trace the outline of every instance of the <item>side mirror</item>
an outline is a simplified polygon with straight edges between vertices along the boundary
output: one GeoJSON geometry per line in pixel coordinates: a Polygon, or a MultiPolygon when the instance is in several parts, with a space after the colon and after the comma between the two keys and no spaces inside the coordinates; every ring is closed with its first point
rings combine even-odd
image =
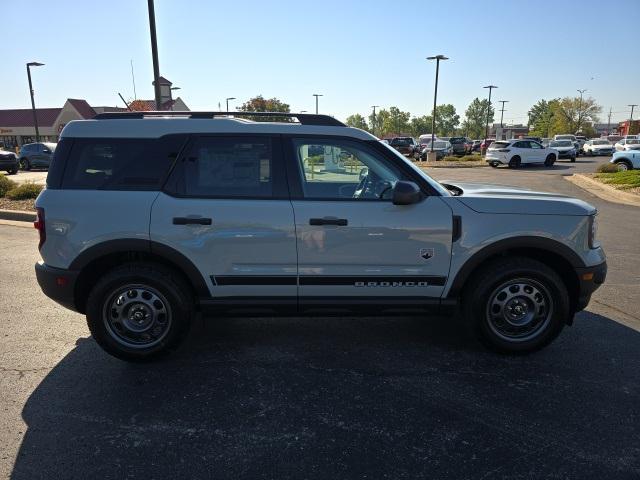
{"type": "Polygon", "coordinates": [[[417,203],[421,201],[423,197],[418,185],[410,181],[397,181],[392,192],[392,201],[394,205],[408,205],[417,203]]]}

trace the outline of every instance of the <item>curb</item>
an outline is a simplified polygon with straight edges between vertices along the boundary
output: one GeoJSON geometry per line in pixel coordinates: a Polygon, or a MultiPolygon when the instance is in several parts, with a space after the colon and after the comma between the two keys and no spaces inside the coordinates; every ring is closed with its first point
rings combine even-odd
{"type": "Polygon", "coordinates": [[[579,187],[601,198],[610,202],[640,207],[640,196],[622,191],[593,179],[583,174],[574,174],[569,176],[564,176],[565,179],[579,187]]]}
{"type": "Polygon", "coordinates": [[[439,165],[430,164],[426,165],[418,165],[417,164],[418,168],[482,168],[489,167],[489,165],[488,164],[476,165],[456,164],[452,165],[439,165]]]}
{"type": "Polygon", "coordinates": [[[36,221],[36,213],[34,212],[16,210],[0,209],[0,219],[13,221],[32,222],[36,221]]]}

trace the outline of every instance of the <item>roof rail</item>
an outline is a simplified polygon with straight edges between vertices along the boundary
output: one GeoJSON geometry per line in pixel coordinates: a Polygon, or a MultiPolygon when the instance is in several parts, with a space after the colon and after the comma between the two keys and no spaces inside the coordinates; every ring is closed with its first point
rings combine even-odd
{"type": "Polygon", "coordinates": [[[176,111],[143,111],[141,112],[110,112],[98,114],[93,118],[97,120],[114,119],[141,119],[145,117],[186,117],[194,119],[205,119],[228,116],[237,117],[265,117],[280,118],[284,117],[297,119],[300,124],[305,125],[346,127],[346,125],[333,117],[321,114],[294,113],[276,112],[224,112],[176,111]]]}

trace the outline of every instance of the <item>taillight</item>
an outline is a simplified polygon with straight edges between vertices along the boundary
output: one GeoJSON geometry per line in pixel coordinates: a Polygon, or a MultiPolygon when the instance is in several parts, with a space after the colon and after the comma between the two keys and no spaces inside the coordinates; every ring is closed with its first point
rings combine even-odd
{"type": "Polygon", "coordinates": [[[42,246],[46,240],[45,217],[45,213],[43,208],[36,208],[37,214],[36,221],[34,221],[34,228],[38,229],[39,235],[39,240],[38,249],[41,250],[42,246]]]}
{"type": "Polygon", "coordinates": [[[497,151],[502,152],[508,152],[511,150],[507,148],[503,148],[505,149],[500,149],[497,151]]]}

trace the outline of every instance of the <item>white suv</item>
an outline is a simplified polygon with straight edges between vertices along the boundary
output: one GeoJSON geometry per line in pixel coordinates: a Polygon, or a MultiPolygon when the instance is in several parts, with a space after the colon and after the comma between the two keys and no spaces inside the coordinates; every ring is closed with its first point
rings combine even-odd
{"type": "Polygon", "coordinates": [[[94,339],[110,354],[129,360],[145,360],[170,351],[180,343],[195,315],[237,315],[408,314],[449,316],[461,309],[470,327],[486,345],[503,352],[535,351],[552,341],[588,302],[591,294],[606,278],[606,258],[595,236],[595,208],[579,199],[509,187],[436,182],[398,152],[369,134],[323,115],[247,113],[251,118],[276,117],[276,122],[249,121],[218,112],[147,112],[100,114],[94,120],[69,122],[62,132],[47,179],[47,187],[36,200],[42,261],[35,266],[38,282],[47,295],[68,308],[85,314],[94,339]]]}
{"type": "Polygon", "coordinates": [[[558,152],[554,149],[550,148],[546,148],[541,144],[532,140],[527,140],[513,139],[511,140],[501,140],[492,143],[487,150],[485,160],[493,167],[497,167],[500,165],[507,165],[511,168],[517,168],[525,164],[542,164],[551,168],[558,158],[558,152]]]}

